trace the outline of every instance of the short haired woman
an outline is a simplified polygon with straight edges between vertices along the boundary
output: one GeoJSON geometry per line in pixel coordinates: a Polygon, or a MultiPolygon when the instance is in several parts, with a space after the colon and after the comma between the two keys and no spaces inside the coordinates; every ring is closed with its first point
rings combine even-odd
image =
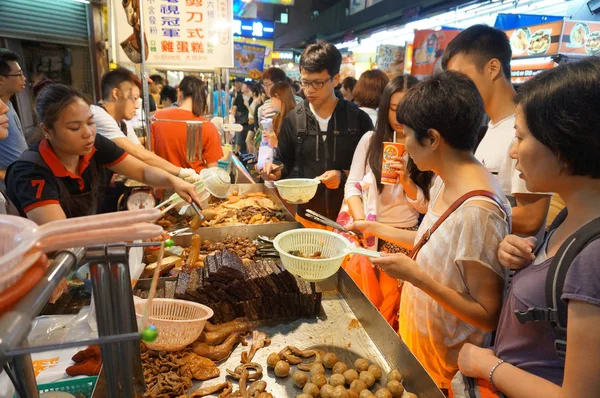
{"type": "Polygon", "coordinates": [[[377,112],[383,91],[385,87],[389,82],[389,78],[383,71],[374,69],[376,70],[368,70],[361,75],[353,91],[353,101],[364,111],[370,116],[375,127],[377,121],[377,112]]]}
{"type": "Polygon", "coordinates": [[[412,259],[402,253],[371,260],[373,264],[380,267],[391,277],[405,281],[401,295],[399,317],[399,333],[405,343],[422,364],[441,389],[449,389],[451,380],[458,368],[457,361],[458,353],[463,344],[483,345],[490,331],[495,330],[500,312],[505,273],[496,256],[498,246],[510,228],[510,205],[497,181],[473,155],[484,111],[482,99],[474,83],[465,75],[453,72],[443,72],[409,89],[397,110],[397,119],[404,127],[406,150],[420,170],[434,172],[437,176],[432,185],[428,211],[417,232],[397,229],[387,225],[366,221],[357,222],[353,227],[369,236],[373,235],[412,250],[418,240],[427,241],[412,259]],[[438,228],[430,233],[435,223],[440,223],[438,228]]]}

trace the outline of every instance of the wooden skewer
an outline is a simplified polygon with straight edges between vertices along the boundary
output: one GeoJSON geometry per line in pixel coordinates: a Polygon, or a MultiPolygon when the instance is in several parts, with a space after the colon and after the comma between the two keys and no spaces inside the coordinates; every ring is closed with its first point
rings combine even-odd
{"type": "Polygon", "coordinates": [[[161,244],[156,269],[155,267],[153,278],[151,284],[147,301],[144,309],[142,321],[142,327],[147,327],[147,322],[154,297],[156,293],[160,271],[162,267],[162,263],[164,255],[165,243],[164,240],[161,244]]]}

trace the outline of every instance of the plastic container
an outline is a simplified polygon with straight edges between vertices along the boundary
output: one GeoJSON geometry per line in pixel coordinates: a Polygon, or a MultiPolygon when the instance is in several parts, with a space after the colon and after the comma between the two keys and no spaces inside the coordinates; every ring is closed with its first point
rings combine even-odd
{"type": "Polygon", "coordinates": [[[287,202],[293,204],[304,204],[309,202],[316,194],[320,180],[316,179],[305,179],[300,178],[296,179],[285,179],[274,183],[281,197],[287,202]]]}
{"type": "Polygon", "coordinates": [[[228,172],[218,167],[211,167],[213,168],[204,169],[200,171],[200,176],[204,182],[206,189],[212,195],[218,198],[225,198],[228,194],[231,183],[231,179],[228,172]]]}
{"type": "Polygon", "coordinates": [[[345,257],[349,254],[360,254],[369,257],[380,257],[380,253],[374,251],[353,247],[348,240],[341,235],[326,230],[314,229],[296,229],[281,233],[273,241],[275,249],[279,252],[282,263],[287,270],[295,276],[306,281],[313,282],[322,281],[335,274],[342,264],[345,257]],[[300,251],[303,255],[310,256],[317,252],[321,252],[322,259],[300,257],[289,253],[292,251],[300,251]]]}
{"type": "MultiPolygon", "coordinates": [[[[91,398],[98,376],[90,376],[88,377],[83,377],[71,379],[67,379],[51,383],[43,384],[38,385],[38,390],[40,394],[40,398],[59,398],[74,397],[72,396],[79,397],[83,396],[86,398],[91,398]]],[[[12,397],[17,398],[16,393],[12,397]]]]}
{"type": "Polygon", "coordinates": [[[160,215],[160,211],[156,209],[146,209],[142,210],[127,211],[55,221],[39,226],[32,221],[25,218],[6,215],[0,215],[0,293],[7,289],[16,283],[24,273],[43,253],[73,247],[85,247],[98,244],[105,244],[140,239],[147,239],[160,235],[163,229],[159,226],[145,223],[151,221],[155,221],[160,215]]]}
{"type": "MultiPolygon", "coordinates": [[[[196,340],[202,332],[206,323],[214,314],[212,309],[204,305],[184,300],[168,299],[153,299],[151,308],[149,309],[148,322],[156,327],[158,332],[158,338],[152,343],[144,343],[150,349],[162,351],[177,351],[184,348],[196,340]]],[[[138,322],[142,322],[144,309],[147,301],[134,296],[135,309],[138,322]]],[[[140,325],[141,330],[148,325],[140,325]]]]}

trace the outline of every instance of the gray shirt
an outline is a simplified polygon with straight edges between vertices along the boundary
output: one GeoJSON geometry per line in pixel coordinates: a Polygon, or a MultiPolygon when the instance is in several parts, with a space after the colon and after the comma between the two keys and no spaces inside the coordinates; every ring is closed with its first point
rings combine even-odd
{"type": "MultiPolygon", "coordinates": [[[[548,322],[530,322],[522,325],[513,314],[515,310],[524,311],[531,307],[542,308],[546,306],[545,293],[545,281],[552,258],[545,259],[545,245],[538,256],[543,261],[537,261],[533,264],[516,273],[512,282],[508,297],[501,314],[497,331],[495,351],[498,357],[515,366],[559,385],[563,382],[565,362],[558,357],[554,349],[555,333],[548,322]]],[[[583,249],[574,260],[568,270],[563,291],[562,299],[567,301],[572,300],[580,301],[600,307],[600,240],[596,240],[583,249]]]]}
{"type": "MultiPolygon", "coordinates": [[[[9,131],[8,137],[3,140],[0,140],[0,170],[7,170],[8,166],[18,159],[21,155],[24,152],[28,149],[28,145],[26,141],[20,120],[11,102],[9,100],[7,104],[9,111],[7,114],[9,122],[8,132],[9,131]]],[[[0,188],[5,189],[4,181],[0,181],[0,188]]]]}

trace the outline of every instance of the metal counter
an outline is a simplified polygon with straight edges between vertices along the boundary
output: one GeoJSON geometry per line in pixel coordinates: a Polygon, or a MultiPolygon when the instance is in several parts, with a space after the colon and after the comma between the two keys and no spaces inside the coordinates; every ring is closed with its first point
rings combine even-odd
{"type": "MultiPolygon", "coordinates": [[[[391,369],[398,369],[404,376],[403,383],[407,391],[417,394],[419,398],[444,398],[444,396],[418,361],[401,340],[397,334],[358,288],[345,271],[341,270],[337,275],[321,284],[326,291],[323,297],[321,314],[316,318],[306,318],[269,325],[259,326],[257,330],[265,332],[271,339],[271,345],[258,351],[253,361],[262,365],[264,369],[263,380],[267,381],[267,391],[277,398],[294,397],[301,394],[301,390],[295,387],[290,376],[284,379],[276,378],[272,370],[267,368],[266,361],[268,355],[273,352],[278,352],[287,345],[292,345],[302,349],[316,348],[336,353],[340,360],[351,366],[358,357],[363,357],[382,367],[385,376],[391,369]]],[[[190,390],[191,393],[198,388],[220,383],[226,380],[226,369],[233,370],[240,362],[241,352],[250,348],[238,345],[228,360],[218,364],[221,374],[219,378],[203,382],[196,382],[190,390]]],[[[383,386],[381,380],[372,388],[373,392],[383,386]]],[[[292,373],[296,366],[291,366],[292,373]]],[[[331,371],[326,371],[328,377],[331,371]]]]}

